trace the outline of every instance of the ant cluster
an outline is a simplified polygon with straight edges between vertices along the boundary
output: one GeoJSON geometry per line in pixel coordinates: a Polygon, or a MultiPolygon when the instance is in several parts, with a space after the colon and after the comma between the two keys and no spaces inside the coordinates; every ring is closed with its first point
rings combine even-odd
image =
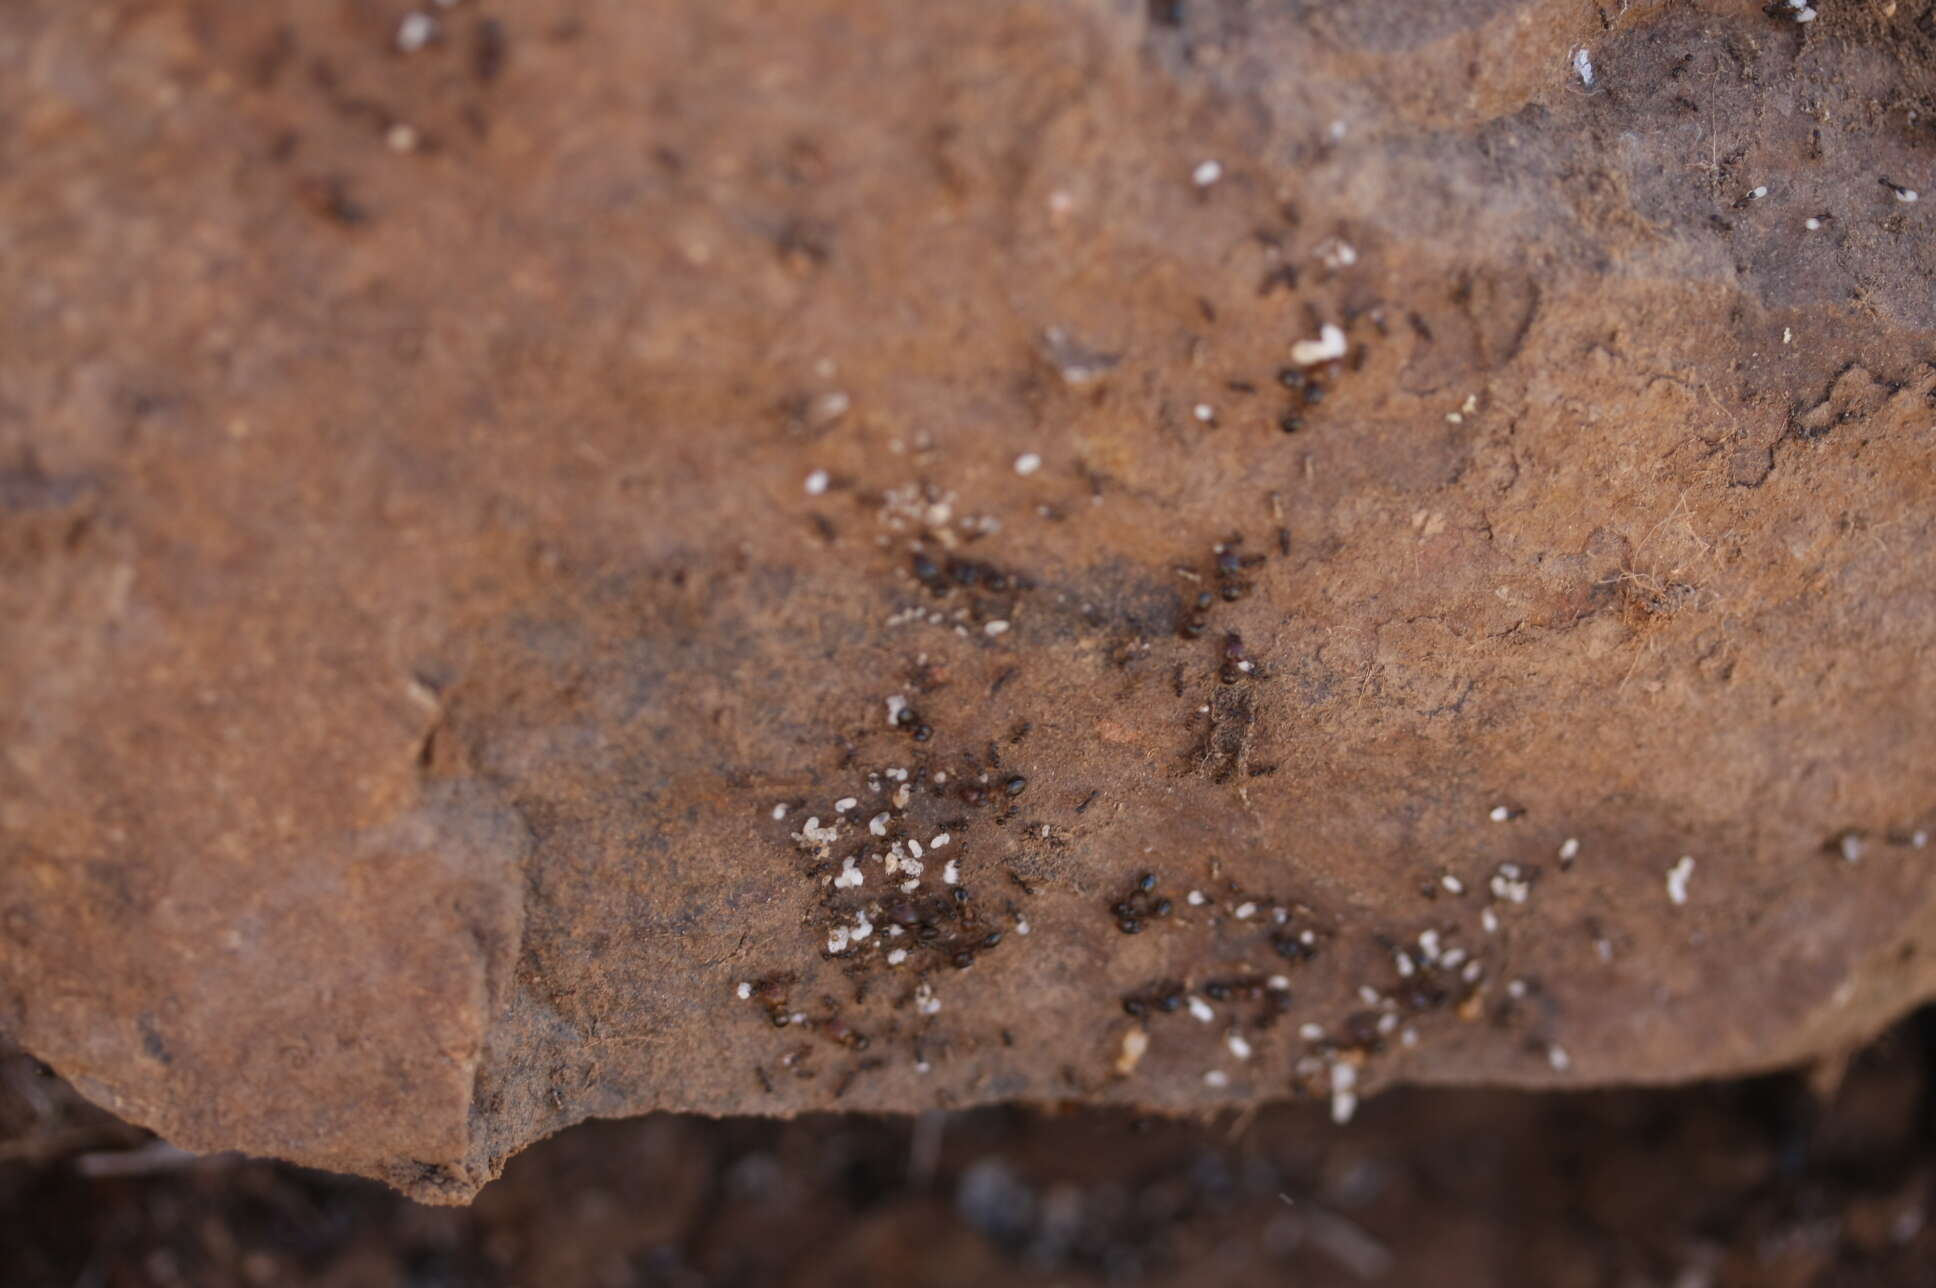
{"type": "MultiPolygon", "coordinates": [[[[992,638],[1009,631],[1023,594],[1035,588],[1032,579],[990,563],[951,556],[938,557],[917,546],[910,555],[910,574],[938,600],[947,599],[959,592],[966,595],[966,605],[953,613],[955,625],[964,635],[971,627],[992,638]]],[[[926,616],[933,624],[944,624],[940,613],[911,610],[911,616],[926,616]]]]}
{"type": "Polygon", "coordinates": [[[1156,1014],[1173,1014],[1187,1009],[1199,1019],[1207,1012],[1214,1017],[1207,1004],[1246,1000],[1264,1003],[1256,1017],[1256,1028],[1268,1028],[1289,1011],[1293,1000],[1288,979],[1280,975],[1245,974],[1205,980],[1198,990],[1203,1000],[1191,997],[1187,984],[1172,979],[1161,981],[1122,997],[1122,1009],[1130,1017],[1141,1020],[1156,1014]]]}
{"type": "MultiPolygon", "coordinates": [[[[1260,553],[1245,555],[1239,549],[1245,539],[1238,533],[1213,547],[1213,561],[1210,578],[1215,590],[1204,588],[1204,577],[1190,569],[1180,568],[1176,572],[1201,587],[1189,597],[1189,607],[1178,626],[1178,634],[1185,639],[1199,639],[1208,628],[1210,611],[1218,601],[1233,603],[1243,599],[1253,588],[1248,576],[1251,570],[1265,563],[1268,557],[1260,553]]],[[[1226,637],[1226,652],[1235,647],[1237,655],[1232,664],[1243,663],[1240,640],[1233,633],[1226,637]]],[[[1246,663],[1238,674],[1248,674],[1251,669],[1246,663]]],[[[1234,682],[1235,676],[1226,676],[1226,682],[1234,682]]]]}
{"type": "MultiPolygon", "coordinates": [[[[788,832],[805,861],[801,872],[819,888],[824,959],[840,963],[854,986],[853,1005],[864,1006],[883,968],[910,982],[893,997],[893,1010],[912,1006],[923,1019],[938,1014],[942,1005],[929,976],[938,969],[966,970],[1013,935],[1028,935],[1028,924],[1010,900],[993,907],[974,897],[964,873],[959,850],[974,821],[953,803],[993,812],[996,825],[1007,822],[1028,785],[1027,776],[1003,768],[999,750],[991,742],[984,758],[971,751],[949,769],[927,762],[869,772],[860,786],[788,832]]],[[[759,1004],[776,1028],[801,1027],[855,1053],[867,1050],[872,1040],[829,994],[810,1009],[795,1009],[789,996],[798,977],[786,972],[738,984],[738,997],[759,1004]]],[[[934,731],[902,694],[887,699],[887,724],[924,744],[934,731]]],[[[812,1076],[802,1048],[780,1062],[798,1076],[812,1076]]],[[[782,801],[770,811],[775,822],[787,819],[799,803],[782,801]]],[[[887,1035],[900,1035],[904,1026],[889,1017],[887,1035]]],[[[916,1032],[917,1068],[926,1069],[916,1032]]]]}
{"type": "MultiPolygon", "coordinates": [[[[1291,394],[1293,401],[1277,422],[1279,429],[1286,434],[1295,434],[1304,428],[1306,414],[1323,400],[1327,388],[1313,372],[1294,366],[1287,366],[1278,372],[1278,383],[1291,394]]],[[[1327,371],[1335,371],[1337,363],[1324,364],[1327,371]]]]}
{"type": "Polygon", "coordinates": [[[1032,589],[1032,582],[1026,577],[1006,571],[991,563],[950,557],[938,561],[923,551],[917,550],[911,555],[911,569],[915,578],[938,598],[946,597],[952,589],[983,590],[995,594],[1032,589]]]}

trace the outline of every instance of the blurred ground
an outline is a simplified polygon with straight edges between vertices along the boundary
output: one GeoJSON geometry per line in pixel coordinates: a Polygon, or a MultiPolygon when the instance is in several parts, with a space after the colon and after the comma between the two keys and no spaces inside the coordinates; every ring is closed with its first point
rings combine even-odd
{"type": "Polygon", "coordinates": [[[1686,1089],[1558,1095],[1456,1090],[1404,1091],[1378,1098],[1345,1130],[1302,1105],[1195,1123],[1150,1121],[1091,1109],[1053,1117],[994,1109],[910,1120],[820,1116],[789,1122],[661,1116],[580,1126],[527,1150],[468,1208],[425,1208],[378,1185],[276,1164],[223,1158],[187,1161],[88,1106],[24,1055],[0,1067],[0,1282],[11,1288],[273,1285],[411,1288],[786,1284],[1509,1285],[1598,1288],[1928,1284],[1936,1254],[1930,1218],[1936,1012],[1921,1012],[1854,1061],[1837,1088],[1792,1074],[1686,1089]]]}

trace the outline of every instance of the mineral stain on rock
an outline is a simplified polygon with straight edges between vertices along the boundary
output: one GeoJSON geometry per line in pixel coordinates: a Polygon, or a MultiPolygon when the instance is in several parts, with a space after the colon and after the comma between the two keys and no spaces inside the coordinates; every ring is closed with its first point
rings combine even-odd
{"type": "Polygon", "coordinates": [[[381,1177],[424,1199],[463,1200],[527,1142],[589,1116],[938,1107],[1072,1097],[1172,1111],[1308,1094],[1342,1118],[1387,1082],[1649,1082],[1766,1068],[1839,1048],[1928,996],[1931,541],[1930,203],[1907,200],[1930,156],[1906,114],[1931,77],[1913,16],[1636,6],[1602,21],[1546,0],[1369,9],[1023,0],[964,11],[865,3],[580,5],[567,33],[541,4],[455,6],[420,45],[325,0],[263,12],[227,1],[199,8],[15,6],[0,18],[0,111],[35,137],[0,190],[17,318],[0,363],[0,1007],[9,1034],[102,1101],[190,1148],[238,1148],[381,1177]],[[1821,841],[1861,836],[1859,863],[1821,841]]]}

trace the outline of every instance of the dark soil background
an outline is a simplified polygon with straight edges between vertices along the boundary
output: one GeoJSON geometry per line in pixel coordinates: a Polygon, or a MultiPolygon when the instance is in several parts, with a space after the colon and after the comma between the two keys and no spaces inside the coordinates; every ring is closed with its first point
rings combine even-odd
{"type": "Polygon", "coordinates": [[[1158,1121],[1093,1110],[1054,1114],[989,1109],[915,1120],[825,1116],[786,1122],[663,1115],[580,1126],[527,1150],[468,1208],[425,1208],[375,1183],[232,1157],[192,1159],[87,1105],[31,1058],[11,1053],[0,1065],[0,1282],[11,1288],[272,1285],[443,1288],[476,1285],[1186,1284],[1667,1286],[1930,1284],[1936,1256],[1931,1218],[1936,1010],[1923,1010],[1833,1074],[1780,1075],[1702,1087],[1570,1094],[1448,1090],[1402,1091],[1372,1100],[1351,1127],[1334,1128],[1315,1106],[1287,1105],[1199,1122],[1158,1121]]]}

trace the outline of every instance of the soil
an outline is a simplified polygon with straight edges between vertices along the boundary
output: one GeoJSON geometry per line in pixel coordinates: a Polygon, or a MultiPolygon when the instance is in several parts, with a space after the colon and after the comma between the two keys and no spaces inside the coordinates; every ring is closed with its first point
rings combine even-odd
{"type": "Polygon", "coordinates": [[[1083,1108],[1055,1114],[990,1108],[914,1119],[814,1115],[793,1122],[665,1116],[581,1125],[524,1152],[466,1209],[422,1207],[375,1183],[230,1157],[182,1161],[93,1109],[19,1055],[0,1069],[0,1262],[8,1288],[700,1288],[705,1285],[1255,1285],[1601,1288],[1911,1288],[1928,1283],[1936,1248],[1936,1013],[1921,1013],[1854,1059],[1839,1082],[1785,1075],[1671,1090],[1552,1094],[1410,1089],[1379,1098],[1345,1129],[1310,1109],[1280,1106],[1186,1123],[1083,1108]]]}

